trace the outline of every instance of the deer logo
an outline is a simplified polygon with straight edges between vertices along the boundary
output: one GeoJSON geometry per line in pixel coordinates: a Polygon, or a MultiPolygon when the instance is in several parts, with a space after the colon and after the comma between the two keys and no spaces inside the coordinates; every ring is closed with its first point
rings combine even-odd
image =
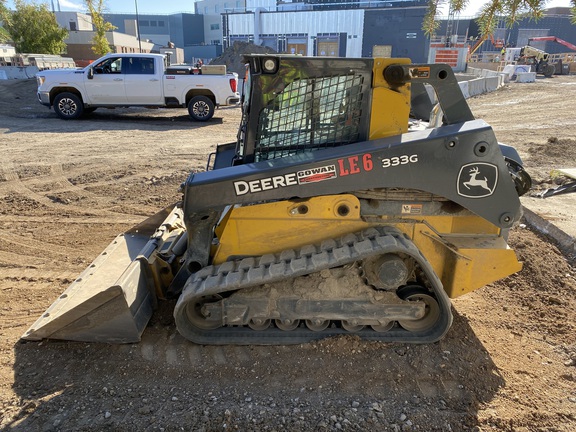
{"type": "Polygon", "coordinates": [[[465,197],[472,198],[480,198],[489,196],[493,194],[497,183],[498,173],[497,167],[494,165],[486,163],[477,162],[475,163],[464,165],[460,170],[458,181],[458,194],[465,197]]]}
{"type": "Polygon", "coordinates": [[[470,180],[466,182],[463,182],[463,185],[468,189],[470,189],[470,186],[479,186],[484,189],[488,191],[490,193],[492,193],[492,188],[491,190],[488,186],[488,180],[485,176],[484,179],[478,179],[476,178],[479,173],[480,175],[480,171],[478,167],[473,167],[475,168],[470,169],[469,174],[470,172],[470,180]]]}

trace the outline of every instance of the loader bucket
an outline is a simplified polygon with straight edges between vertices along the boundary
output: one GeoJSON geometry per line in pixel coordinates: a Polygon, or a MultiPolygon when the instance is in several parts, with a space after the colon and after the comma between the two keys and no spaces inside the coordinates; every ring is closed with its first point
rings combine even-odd
{"type": "Polygon", "coordinates": [[[116,237],[108,246],[26,332],[21,338],[28,340],[57,339],[91,342],[122,343],[138,342],[156,306],[156,286],[149,267],[149,258],[158,249],[162,236],[157,233],[165,225],[172,215],[166,217],[171,208],[167,208],[126,232],[116,237]]]}

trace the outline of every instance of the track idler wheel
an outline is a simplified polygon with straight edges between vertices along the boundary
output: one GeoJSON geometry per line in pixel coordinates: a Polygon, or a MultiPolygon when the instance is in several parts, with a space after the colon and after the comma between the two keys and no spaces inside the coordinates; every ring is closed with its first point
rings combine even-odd
{"type": "Polygon", "coordinates": [[[205,298],[199,301],[186,305],[186,315],[190,323],[194,326],[200,329],[205,330],[213,330],[218,328],[222,325],[219,321],[209,320],[209,316],[206,312],[204,305],[212,301],[216,301],[220,299],[219,297],[215,296],[210,298],[205,298]]]}
{"type": "Polygon", "coordinates": [[[397,293],[400,298],[407,301],[421,301],[426,304],[425,313],[422,318],[415,320],[402,320],[398,321],[403,328],[411,332],[424,332],[433,328],[436,324],[440,317],[440,306],[430,291],[419,285],[409,285],[398,289],[397,293]]]}

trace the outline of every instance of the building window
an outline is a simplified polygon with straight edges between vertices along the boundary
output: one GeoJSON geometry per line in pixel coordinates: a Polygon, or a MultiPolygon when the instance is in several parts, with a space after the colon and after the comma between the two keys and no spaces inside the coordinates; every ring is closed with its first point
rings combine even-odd
{"type": "Polygon", "coordinates": [[[220,27],[219,23],[215,23],[217,24],[211,24],[210,27],[211,30],[219,30],[220,28],[220,27]]]}
{"type": "Polygon", "coordinates": [[[165,26],[165,22],[163,21],[158,21],[158,27],[163,27],[165,26]]]}
{"type": "Polygon", "coordinates": [[[215,13],[219,13],[219,5],[215,5],[214,7],[214,11],[215,13]]]}
{"type": "Polygon", "coordinates": [[[238,0],[236,2],[236,8],[240,8],[241,6],[241,2],[242,1],[238,0]]]}
{"type": "Polygon", "coordinates": [[[224,10],[228,9],[228,4],[225,2],[223,5],[224,10]]]}
{"type": "Polygon", "coordinates": [[[208,13],[208,7],[205,7],[204,10],[204,14],[207,15],[208,13]]]}
{"type": "Polygon", "coordinates": [[[150,26],[152,27],[156,27],[157,25],[157,21],[153,20],[151,21],[150,22],[150,26]]]}
{"type": "Polygon", "coordinates": [[[75,22],[70,22],[69,25],[70,27],[70,31],[76,31],[77,29],[77,23],[75,22]]]}
{"type": "Polygon", "coordinates": [[[148,27],[149,25],[149,21],[147,20],[140,20],[139,23],[140,26],[144,27],[148,27]]]}

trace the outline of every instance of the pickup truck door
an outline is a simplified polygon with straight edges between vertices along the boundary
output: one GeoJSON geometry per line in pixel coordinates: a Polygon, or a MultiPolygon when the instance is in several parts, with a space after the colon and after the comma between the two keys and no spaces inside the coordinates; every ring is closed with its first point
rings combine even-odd
{"type": "Polygon", "coordinates": [[[126,104],[126,95],[124,87],[124,75],[122,69],[122,57],[110,57],[100,62],[92,67],[94,72],[92,79],[86,79],[85,84],[85,88],[88,104],[113,105],[126,104]]]}
{"type": "Polygon", "coordinates": [[[151,57],[136,56],[132,57],[125,57],[123,66],[127,101],[131,105],[164,105],[164,97],[162,76],[164,71],[163,65],[161,63],[161,59],[151,57]]]}

